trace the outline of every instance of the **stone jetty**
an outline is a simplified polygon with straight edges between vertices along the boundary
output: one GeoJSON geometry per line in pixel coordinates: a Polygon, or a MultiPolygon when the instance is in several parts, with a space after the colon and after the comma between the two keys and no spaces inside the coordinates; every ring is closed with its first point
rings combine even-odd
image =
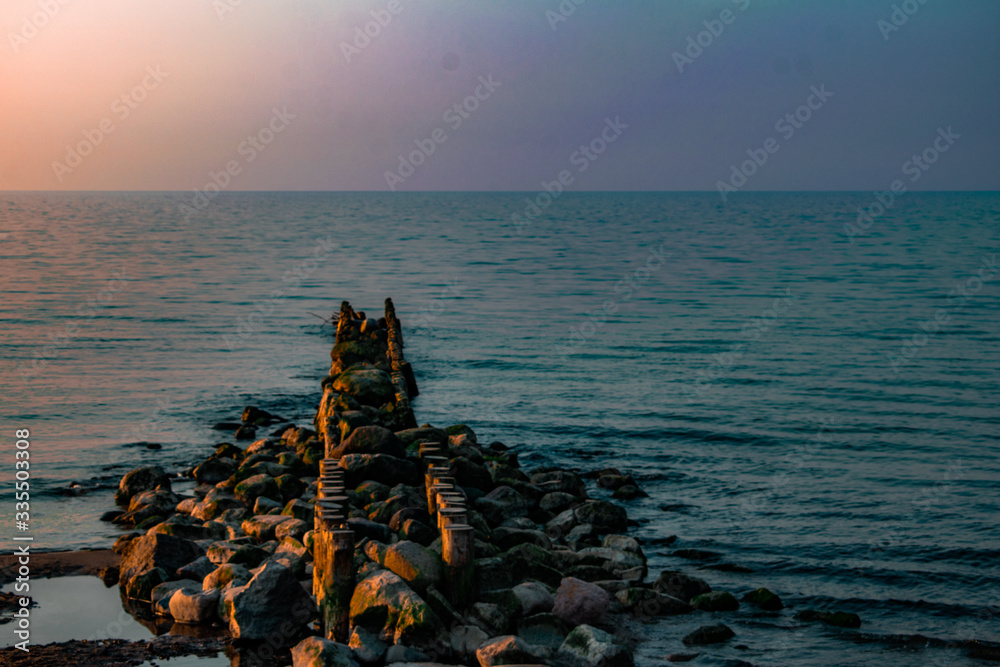
{"type": "MultiPolygon", "coordinates": [[[[313,425],[279,429],[242,447],[227,441],[185,474],[198,482],[192,498],[175,495],[170,477],[158,466],[135,469],[122,478],[116,499],[122,509],[107,518],[135,530],[115,542],[122,559],[119,580],[123,599],[134,614],[194,626],[226,628],[236,642],[275,657],[258,664],[293,664],[297,667],[410,664],[632,666],[632,645],[622,629],[626,617],[682,614],[739,603],[730,595],[714,595],[703,581],[670,571],[649,582],[644,551],[629,531],[633,524],[621,504],[589,497],[588,480],[626,500],[643,494],[633,479],[612,468],[586,475],[560,468],[521,469],[516,451],[499,442],[483,443],[466,425],[417,425],[412,404],[418,393],[413,370],[404,357],[403,328],[389,299],[383,317],[373,318],[342,303],[330,365],[313,425]]],[[[247,407],[233,439],[250,438],[281,420],[256,407],[247,407]]],[[[720,640],[727,632],[717,629],[693,637],[690,643],[720,640]]],[[[780,605],[766,590],[753,599],[780,605]]]]}

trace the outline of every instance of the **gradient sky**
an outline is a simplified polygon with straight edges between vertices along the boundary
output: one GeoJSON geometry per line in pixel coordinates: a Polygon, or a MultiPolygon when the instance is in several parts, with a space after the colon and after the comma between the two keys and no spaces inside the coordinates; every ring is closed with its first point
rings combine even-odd
{"type": "Polygon", "coordinates": [[[898,178],[915,190],[1000,190],[1000,2],[990,0],[907,0],[917,11],[886,40],[877,22],[891,19],[894,2],[875,0],[704,0],[585,2],[553,29],[546,11],[558,12],[559,0],[467,2],[399,0],[402,10],[348,62],[342,49],[388,0],[44,0],[4,0],[0,7],[0,114],[7,130],[0,135],[0,190],[192,190],[233,161],[239,171],[226,186],[232,190],[387,190],[386,174],[439,127],[446,138],[398,190],[535,190],[570,169],[573,190],[710,190],[771,136],[780,147],[747,182],[746,190],[885,190],[898,178]],[[933,144],[940,126],[962,136],[913,184],[902,171],[905,162],[933,144]],[[786,141],[774,123],[806,102],[811,86],[824,85],[834,95],[786,141]],[[616,117],[629,128],[581,173],[572,162],[574,152],[600,135],[606,119],[616,117]],[[680,73],[673,57],[726,8],[735,19],[680,73]],[[475,92],[479,78],[491,76],[501,84],[456,130],[443,118],[446,110],[475,92]],[[277,107],[295,116],[262,152],[241,143],[268,126],[277,107]],[[79,165],[57,177],[52,163],[67,161],[67,147],[86,142],[85,131],[103,139],[79,165]],[[150,66],[167,74],[127,111],[120,98],[142,85],[150,66]],[[94,133],[104,120],[111,134],[94,133]]]}

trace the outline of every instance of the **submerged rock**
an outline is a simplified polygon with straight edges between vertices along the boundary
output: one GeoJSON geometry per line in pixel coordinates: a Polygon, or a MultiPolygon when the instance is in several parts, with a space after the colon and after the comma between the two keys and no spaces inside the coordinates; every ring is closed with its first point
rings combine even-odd
{"type": "Polygon", "coordinates": [[[752,604],[765,611],[777,611],[783,609],[784,606],[779,596],[765,588],[760,588],[743,595],[742,601],[752,604]]]}
{"type": "Polygon", "coordinates": [[[690,576],[681,571],[662,571],[652,587],[659,592],[687,602],[698,595],[710,592],[711,588],[704,580],[690,576]]]}
{"type": "Polygon", "coordinates": [[[702,611],[712,612],[727,611],[736,611],[739,607],[739,603],[733,595],[724,591],[714,591],[698,595],[691,599],[690,604],[695,608],[702,611]]]}
{"type": "Polygon", "coordinates": [[[723,624],[716,624],[703,626],[685,636],[682,640],[684,644],[691,645],[704,645],[724,642],[736,635],[730,628],[723,624]]]}

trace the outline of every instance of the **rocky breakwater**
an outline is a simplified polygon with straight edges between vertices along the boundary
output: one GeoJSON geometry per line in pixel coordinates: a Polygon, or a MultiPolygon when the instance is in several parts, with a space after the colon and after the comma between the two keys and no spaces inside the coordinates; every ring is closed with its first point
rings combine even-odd
{"type": "MultiPolygon", "coordinates": [[[[670,578],[647,583],[646,559],[623,506],[590,497],[585,479],[576,471],[556,468],[521,469],[516,452],[500,442],[480,443],[474,431],[461,423],[441,428],[415,422],[410,401],[418,394],[412,371],[403,357],[402,328],[388,299],[384,318],[373,319],[342,304],[331,365],[313,427],[293,427],[241,447],[223,442],[207,459],[186,473],[197,481],[194,497],[176,497],[165,473],[156,467],[134,470],[122,479],[118,499],[128,509],[116,519],[141,529],[119,539],[114,548],[122,554],[120,587],[131,608],[182,624],[225,626],[236,640],[276,655],[288,650],[295,667],[408,663],[559,665],[585,667],[632,665],[631,645],[619,630],[626,615],[667,615],[693,612],[692,597],[705,591],[670,578]]],[[[599,485],[626,488],[623,498],[642,494],[632,480],[611,469],[600,474],[599,485]]]]}

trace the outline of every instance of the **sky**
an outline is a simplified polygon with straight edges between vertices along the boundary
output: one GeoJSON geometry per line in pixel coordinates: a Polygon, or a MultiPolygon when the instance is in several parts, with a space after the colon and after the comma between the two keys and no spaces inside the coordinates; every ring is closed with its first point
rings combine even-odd
{"type": "Polygon", "coordinates": [[[995,0],[670,0],[497,0],[461,3],[425,0],[4,0],[0,7],[0,116],[0,190],[314,190],[541,190],[714,190],[732,185],[745,190],[888,190],[897,179],[913,190],[996,190],[1000,184],[1000,6],[995,0]]]}

